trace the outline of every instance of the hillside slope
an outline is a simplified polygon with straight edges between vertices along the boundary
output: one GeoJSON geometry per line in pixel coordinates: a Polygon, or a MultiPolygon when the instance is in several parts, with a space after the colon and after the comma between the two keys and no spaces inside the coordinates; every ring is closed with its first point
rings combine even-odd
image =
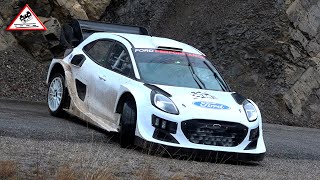
{"type": "MultiPolygon", "coordinates": [[[[74,0],[70,1],[58,0],[36,0],[18,1],[25,3],[17,4],[11,0],[0,1],[1,8],[0,14],[7,25],[15,15],[20,7],[27,3],[33,8],[37,15],[47,17],[54,16],[61,22],[74,18],[97,20],[108,22],[138,25],[148,27],[153,35],[171,38],[190,44],[204,52],[218,68],[229,83],[232,89],[255,101],[261,108],[265,122],[302,126],[320,127],[320,61],[317,57],[320,52],[320,6],[317,1],[307,0],[280,0],[276,1],[254,0],[165,0],[161,1],[153,0],[99,0],[95,1],[85,0],[74,0]]],[[[26,71],[35,72],[32,77],[14,75],[6,76],[6,72],[13,71],[6,66],[18,66],[14,61],[7,61],[1,65],[2,75],[0,79],[6,88],[2,88],[0,96],[5,97],[24,98],[32,94],[36,97],[27,99],[44,101],[45,93],[44,78],[47,65],[36,62],[31,62],[26,64],[39,64],[39,66],[24,66],[26,71]],[[23,91],[17,91],[15,83],[22,84],[23,91]],[[30,88],[22,83],[31,84],[34,88],[30,88]],[[35,94],[36,86],[40,90],[35,94]],[[15,79],[20,79],[16,83],[15,79]]],[[[38,39],[39,35],[31,34],[13,33],[23,47],[22,52],[29,52],[39,61],[47,61],[51,59],[44,55],[39,56],[39,45],[32,43],[33,39],[38,39]]],[[[0,50],[12,52],[11,46],[1,46],[0,40],[0,50]]],[[[8,32],[4,32],[3,26],[0,35],[8,36],[8,32]]],[[[26,61],[32,61],[29,55],[26,61]]],[[[45,47],[45,43],[39,44],[45,47]]],[[[8,58],[5,54],[2,58],[8,58]]]]}
{"type": "MultiPolygon", "coordinates": [[[[312,54],[303,47],[300,42],[293,38],[292,30],[299,29],[296,24],[306,24],[306,20],[302,16],[316,17],[320,7],[316,1],[304,1],[296,0],[288,9],[289,19],[286,10],[292,2],[256,0],[245,1],[241,0],[227,0],[223,1],[215,0],[180,0],[172,1],[168,0],[163,2],[141,0],[139,1],[124,1],[106,11],[106,16],[102,19],[108,22],[127,23],[142,25],[149,27],[154,35],[172,38],[192,45],[206,53],[226,78],[233,90],[237,91],[257,102],[261,109],[266,122],[315,127],[320,127],[320,80],[318,75],[320,71],[316,71],[316,66],[320,61],[312,58],[312,54]]],[[[305,28],[305,35],[310,30],[316,28],[316,20],[311,28],[305,28]]],[[[317,52],[317,46],[315,42],[311,49],[317,52]]],[[[313,43],[312,39],[309,44],[313,43]]]]}

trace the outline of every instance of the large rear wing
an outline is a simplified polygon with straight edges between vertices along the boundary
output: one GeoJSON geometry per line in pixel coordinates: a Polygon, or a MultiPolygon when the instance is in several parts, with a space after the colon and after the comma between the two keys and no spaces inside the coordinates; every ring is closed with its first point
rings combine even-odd
{"type": "MultiPolygon", "coordinates": [[[[68,28],[72,27],[74,36],[75,37],[81,42],[85,39],[92,34],[96,32],[100,32],[119,33],[125,33],[134,34],[145,35],[149,35],[148,30],[145,28],[136,26],[122,25],[118,24],[114,24],[99,22],[80,20],[74,20],[69,23],[70,24],[66,24],[62,27],[69,26],[68,28]]],[[[69,33],[68,30],[67,33],[69,33]]]]}
{"type": "MultiPolygon", "coordinates": [[[[89,36],[94,33],[98,32],[121,33],[135,34],[144,35],[150,35],[147,29],[143,27],[126,25],[114,24],[100,22],[81,20],[73,20],[70,22],[62,25],[60,33],[59,41],[59,44],[55,44],[53,47],[49,47],[54,57],[61,56],[66,49],[76,47],[82,42],[89,36]]],[[[50,45],[50,36],[45,35],[50,45]]]]}

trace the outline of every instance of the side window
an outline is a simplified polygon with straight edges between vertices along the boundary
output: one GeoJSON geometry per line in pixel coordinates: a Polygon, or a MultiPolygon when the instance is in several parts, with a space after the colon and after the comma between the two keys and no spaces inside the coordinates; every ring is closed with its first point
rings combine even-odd
{"type": "Polygon", "coordinates": [[[83,49],[84,52],[93,60],[98,64],[102,66],[105,66],[107,61],[109,51],[111,50],[113,43],[112,41],[108,40],[97,40],[86,45],[83,49]]]}
{"type": "Polygon", "coordinates": [[[125,47],[119,44],[115,44],[115,45],[110,53],[109,59],[106,67],[116,72],[118,72],[126,76],[130,76],[133,74],[132,65],[129,54],[127,52],[125,47]]]}

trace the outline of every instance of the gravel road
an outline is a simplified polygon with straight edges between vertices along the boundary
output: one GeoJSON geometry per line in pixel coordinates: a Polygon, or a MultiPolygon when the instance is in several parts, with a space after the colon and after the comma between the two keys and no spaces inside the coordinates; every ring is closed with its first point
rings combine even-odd
{"type": "Polygon", "coordinates": [[[46,105],[42,103],[21,102],[8,100],[0,100],[0,161],[9,161],[17,164],[19,179],[31,179],[42,177],[51,179],[56,177],[62,167],[67,167],[78,171],[95,173],[105,169],[115,179],[139,179],[143,178],[148,179],[156,178],[165,179],[203,179],[318,179],[320,175],[320,130],[276,125],[264,124],[264,132],[267,149],[267,154],[265,160],[257,164],[228,164],[205,162],[189,161],[151,155],[140,149],[123,149],[119,147],[117,136],[91,126],[75,118],[60,119],[49,115],[46,105]]]}

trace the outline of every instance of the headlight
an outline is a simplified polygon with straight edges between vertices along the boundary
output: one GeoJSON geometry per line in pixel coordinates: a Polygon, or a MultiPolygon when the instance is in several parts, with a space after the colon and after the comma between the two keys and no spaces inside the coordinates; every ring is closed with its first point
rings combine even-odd
{"type": "Polygon", "coordinates": [[[255,121],[258,117],[258,114],[254,106],[251,102],[247,101],[245,101],[243,105],[244,109],[246,113],[246,115],[249,121],[251,122],[255,121]]]}
{"type": "Polygon", "coordinates": [[[168,113],[173,114],[179,114],[179,112],[176,106],[172,101],[171,99],[155,91],[152,91],[151,94],[151,103],[157,108],[168,113]]]}

